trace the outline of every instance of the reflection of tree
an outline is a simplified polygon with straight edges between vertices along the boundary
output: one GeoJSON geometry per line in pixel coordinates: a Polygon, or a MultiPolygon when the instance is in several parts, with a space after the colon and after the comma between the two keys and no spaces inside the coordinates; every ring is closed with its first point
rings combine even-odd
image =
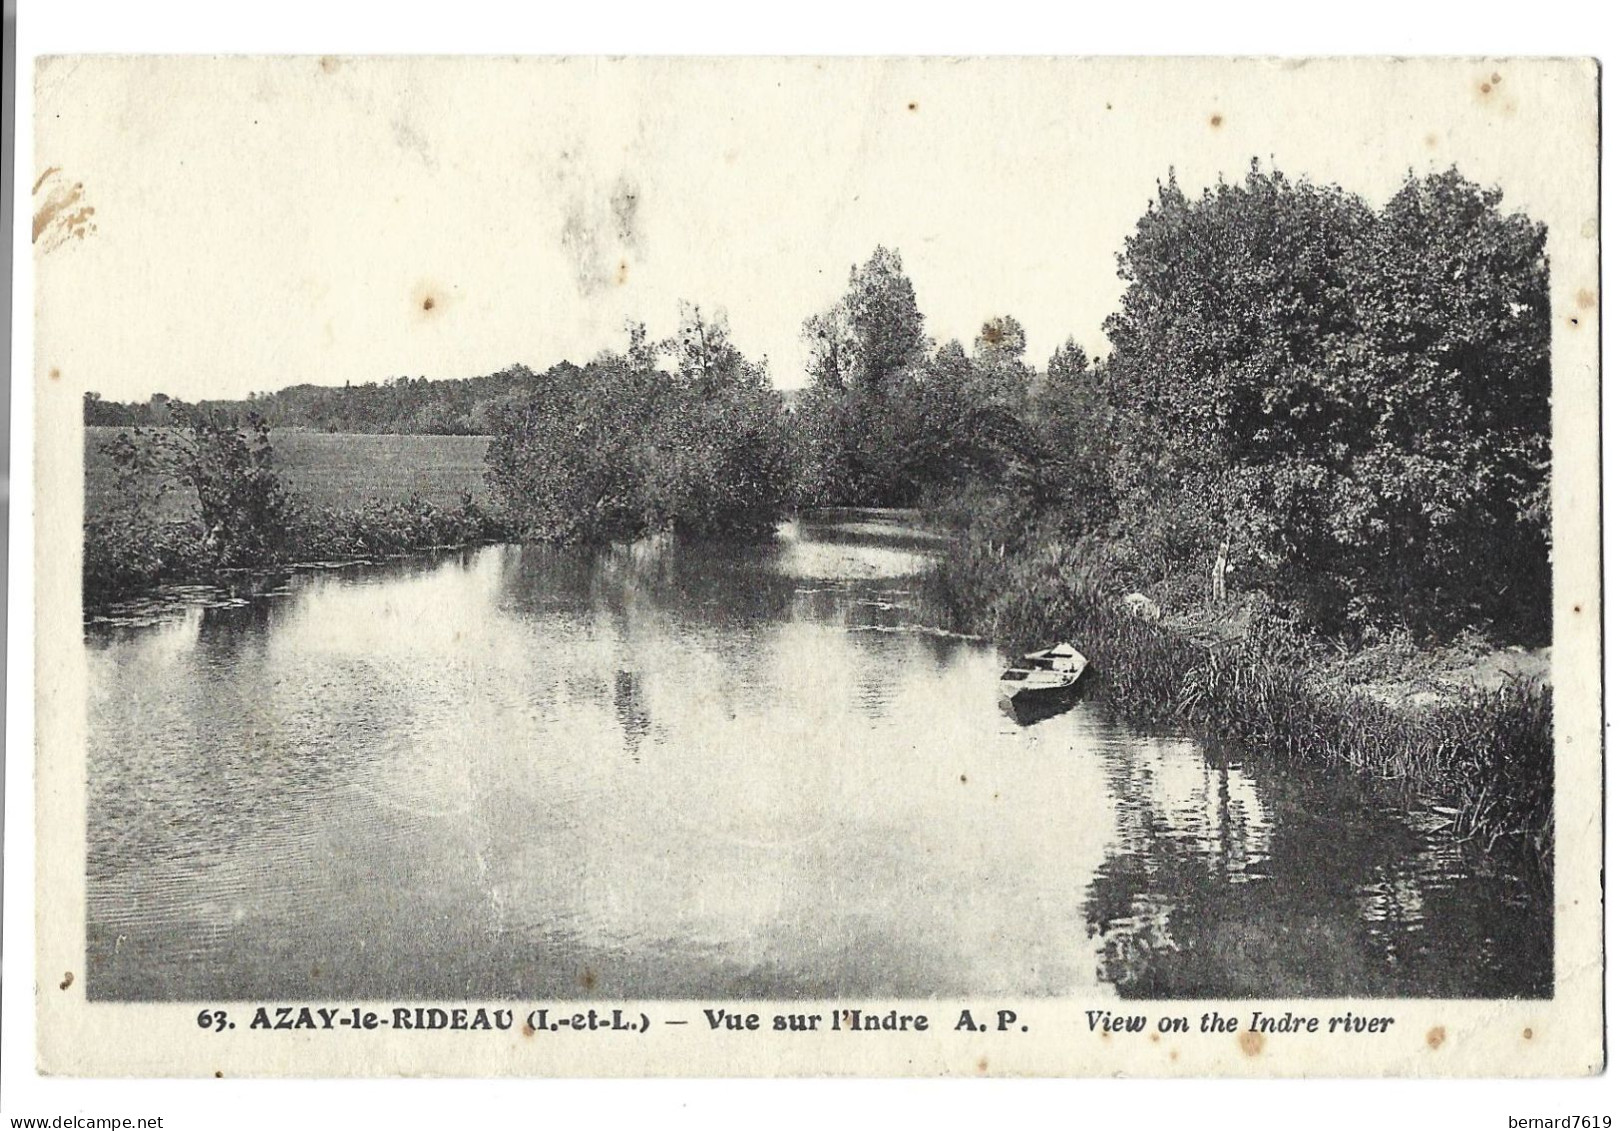
{"type": "Polygon", "coordinates": [[[625,747],[634,760],[639,761],[639,748],[651,729],[651,718],[642,688],[642,675],[637,672],[618,670],[615,675],[614,696],[615,715],[625,735],[625,747]]]}
{"type": "Polygon", "coordinates": [[[772,570],[772,548],[682,541],[664,535],[631,544],[598,548],[525,546],[518,552],[516,564],[502,573],[501,605],[528,615],[606,611],[626,625],[637,616],[650,612],[678,627],[730,627],[782,619],[793,600],[793,581],[772,570]]]}
{"type": "Polygon", "coordinates": [[[237,654],[246,649],[261,650],[279,613],[276,601],[260,598],[207,607],[203,609],[202,628],[197,645],[208,658],[227,663],[233,662],[237,654]]]}
{"type": "Polygon", "coordinates": [[[902,551],[908,553],[925,553],[939,550],[939,538],[888,519],[883,512],[875,513],[861,510],[826,508],[798,519],[796,527],[799,537],[808,541],[902,551]]]}
{"type": "Polygon", "coordinates": [[[1109,781],[1117,800],[1119,843],[1094,880],[1086,911],[1089,930],[1100,938],[1100,975],[1127,997],[1508,996],[1546,992],[1551,960],[1551,910],[1517,895],[1513,879],[1462,875],[1366,784],[1315,770],[1307,777],[1240,766],[1228,752],[1164,743],[1151,749],[1110,750],[1109,781]]]}

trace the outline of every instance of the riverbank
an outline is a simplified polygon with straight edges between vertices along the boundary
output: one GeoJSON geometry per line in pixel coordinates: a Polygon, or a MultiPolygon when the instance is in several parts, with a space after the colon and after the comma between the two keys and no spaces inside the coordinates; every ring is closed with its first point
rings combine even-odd
{"type": "Polygon", "coordinates": [[[83,595],[86,612],[136,598],[164,584],[214,582],[243,571],[284,569],[307,563],[333,564],[371,562],[433,550],[466,548],[508,540],[512,534],[506,523],[467,494],[456,506],[445,506],[414,496],[398,500],[375,499],[353,507],[312,505],[298,495],[292,495],[286,525],[268,533],[252,554],[225,565],[201,520],[193,515],[167,519],[144,515],[137,518],[117,514],[86,518],[84,534],[83,595]]]}
{"type": "Polygon", "coordinates": [[[1290,766],[1340,765],[1405,789],[1456,836],[1496,853],[1524,853],[1541,879],[1551,880],[1553,757],[1551,689],[1531,664],[1494,680],[1435,682],[1416,694],[1404,693],[1390,669],[1444,671],[1447,665],[1410,647],[1381,654],[1339,654],[1265,609],[1263,601],[1235,598],[1236,609],[1150,619],[1129,612],[1115,588],[1092,570],[1080,550],[1051,547],[1015,553],[994,553],[978,543],[956,542],[926,581],[926,598],[946,628],[980,634],[1015,653],[1062,638],[1074,641],[1095,665],[1088,693],[1133,723],[1180,728],[1205,739],[1235,742],[1290,766]]]}

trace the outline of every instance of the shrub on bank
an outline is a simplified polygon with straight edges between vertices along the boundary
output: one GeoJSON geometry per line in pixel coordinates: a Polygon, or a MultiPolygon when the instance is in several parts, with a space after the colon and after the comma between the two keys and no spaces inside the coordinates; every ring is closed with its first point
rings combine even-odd
{"type": "MultiPolygon", "coordinates": [[[[274,541],[272,551],[234,561],[231,568],[265,569],[317,562],[374,560],[434,549],[486,544],[507,539],[511,534],[504,521],[484,510],[468,495],[458,507],[442,507],[414,496],[402,501],[374,500],[358,508],[310,507],[293,498],[287,525],[274,541]]],[[[100,607],[166,583],[208,580],[218,575],[221,567],[210,552],[206,531],[198,521],[141,522],[101,519],[85,523],[83,589],[86,608],[100,607]]]]}
{"type": "MultiPolygon", "coordinates": [[[[435,549],[494,543],[511,537],[503,519],[486,511],[468,493],[458,507],[442,507],[414,496],[400,501],[373,500],[358,508],[313,507],[292,496],[285,526],[268,545],[275,549],[233,562],[232,568],[267,569],[317,562],[374,560],[435,549]]],[[[200,521],[134,521],[124,517],[89,521],[85,525],[83,588],[85,608],[99,608],[166,583],[210,580],[219,576],[221,567],[210,549],[207,532],[200,521]]]]}
{"type": "Polygon", "coordinates": [[[82,571],[84,602],[87,607],[101,606],[164,583],[200,575],[211,567],[203,550],[204,530],[196,521],[136,522],[122,516],[85,521],[82,571]]]}
{"type": "Polygon", "coordinates": [[[481,508],[468,492],[457,507],[441,507],[414,495],[402,501],[372,500],[358,508],[297,506],[288,534],[288,559],[290,563],[380,558],[434,548],[482,544],[504,539],[508,533],[504,523],[481,508]]]}
{"type": "Polygon", "coordinates": [[[772,388],[763,366],[748,362],[729,341],[724,316],[707,316],[689,305],[674,338],[654,346],[636,326],[627,353],[602,355],[582,368],[564,362],[537,376],[529,395],[498,413],[486,458],[486,481],[523,540],[556,544],[602,545],[667,532],[726,541],[767,538],[784,512],[792,480],[788,443],[788,418],[781,394],[772,388]],[[660,351],[670,355],[670,368],[656,365],[660,351]]]}

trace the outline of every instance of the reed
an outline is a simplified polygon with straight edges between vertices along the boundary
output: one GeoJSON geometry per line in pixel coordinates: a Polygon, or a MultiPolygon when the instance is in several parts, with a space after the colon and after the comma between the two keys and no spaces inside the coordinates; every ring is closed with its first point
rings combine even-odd
{"type": "Polygon", "coordinates": [[[1199,641],[1183,630],[1133,617],[1120,605],[1120,590],[1078,551],[1048,546],[1005,555],[958,543],[925,580],[924,600],[947,628],[980,634],[1015,652],[1066,638],[1081,647],[1095,665],[1088,694],[1138,725],[1177,727],[1200,738],[1233,742],[1288,766],[1339,765],[1391,784],[1444,819],[1458,838],[1479,843],[1491,852],[1524,851],[1534,858],[1544,878],[1552,874],[1552,692],[1534,680],[1513,680],[1494,690],[1476,689],[1425,707],[1384,702],[1358,689],[1323,660],[1322,649],[1301,631],[1275,618],[1259,617],[1231,639],[1199,641]]]}

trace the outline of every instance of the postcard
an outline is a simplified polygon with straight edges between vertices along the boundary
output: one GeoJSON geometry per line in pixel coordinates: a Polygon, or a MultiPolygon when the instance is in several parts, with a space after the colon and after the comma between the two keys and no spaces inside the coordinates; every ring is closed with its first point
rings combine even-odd
{"type": "Polygon", "coordinates": [[[67,1076],[1551,1076],[1602,1071],[1597,65],[1590,60],[294,57],[62,56],[37,61],[34,130],[38,1068],[67,1076]]]}

